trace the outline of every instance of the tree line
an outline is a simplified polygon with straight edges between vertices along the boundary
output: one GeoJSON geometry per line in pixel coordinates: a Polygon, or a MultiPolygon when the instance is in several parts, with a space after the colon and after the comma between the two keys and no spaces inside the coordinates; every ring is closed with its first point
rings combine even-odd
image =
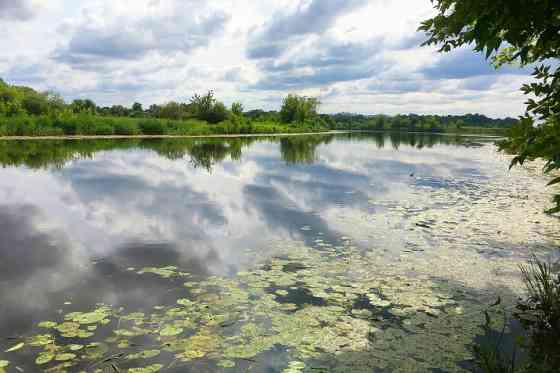
{"type": "Polygon", "coordinates": [[[279,111],[245,110],[242,103],[236,101],[229,107],[217,99],[212,90],[202,95],[197,93],[187,102],[171,101],[160,105],[154,104],[146,107],[137,102],[128,107],[122,105],[100,106],[90,99],[76,99],[68,103],[58,94],[53,92],[39,92],[29,87],[10,85],[0,79],[0,136],[75,135],[195,135],[232,133],[261,133],[332,130],[387,130],[441,132],[478,128],[496,128],[502,130],[510,127],[517,121],[511,118],[501,119],[491,119],[479,114],[470,114],[462,116],[424,116],[411,114],[394,116],[341,113],[337,114],[318,114],[320,102],[317,98],[290,94],[284,98],[279,111]]]}

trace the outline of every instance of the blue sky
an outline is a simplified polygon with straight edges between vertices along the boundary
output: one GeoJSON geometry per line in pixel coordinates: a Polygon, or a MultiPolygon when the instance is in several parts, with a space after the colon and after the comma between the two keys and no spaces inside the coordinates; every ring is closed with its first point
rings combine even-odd
{"type": "Polygon", "coordinates": [[[495,117],[514,116],[523,113],[525,97],[518,91],[522,83],[529,81],[529,71],[511,67],[496,71],[479,55],[465,49],[440,56],[433,47],[419,47],[424,36],[415,32],[421,21],[434,14],[430,0],[78,0],[0,0],[0,77],[13,84],[26,84],[41,90],[56,90],[68,99],[90,97],[100,104],[162,103],[171,100],[187,101],[195,93],[213,89],[219,98],[227,103],[239,100],[248,108],[278,109],[282,96],[292,92],[321,98],[323,112],[410,113],[458,114],[476,112],[495,117]]]}

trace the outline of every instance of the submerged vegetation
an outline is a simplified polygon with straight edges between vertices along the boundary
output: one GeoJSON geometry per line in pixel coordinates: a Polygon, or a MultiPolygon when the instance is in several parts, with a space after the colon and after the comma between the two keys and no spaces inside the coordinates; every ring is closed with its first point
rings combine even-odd
{"type": "MultiPolygon", "coordinates": [[[[475,295],[466,291],[454,289],[444,282],[422,277],[414,279],[397,276],[398,268],[389,265],[383,272],[373,273],[368,269],[379,264],[377,255],[360,251],[348,240],[336,246],[321,241],[321,250],[310,248],[298,242],[283,242],[278,244],[275,256],[248,271],[239,273],[232,278],[215,277],[200,279],[173,266],[163,268],[125,269],[133,276],[153,276],[163,281],[183,282],[175,304],[159,305],[150,310],[124,310],[103,305],[86,312],[67,312],[58,319],[41,322],[36,327],[36,333],[17,340],[23,348],[11,354],[31,354],[37,366],[52,372],[85,371],[101,372],[106,368],[131,372],[152,372],[184,366],[193,369],[234,369],[241,371],[264,365],[261,355],[273,349],[282,352],[278,364],[284,367],[283,372],[370,372],[375,368],[381,369],[438,367],[455,370],[456,361],[469,359],[468,351],[460,347],[474,337],[478,330],[476,323],[478,305],[458,301],[475,295]],[[443,366],[439,356],[446,355],[447,365],[443,366]],[[430,336],[438,339],[428,340],[424,330],[430,330],[430,336]],[[404,349],[401,341],[406,338],[409,346],[404,349]],[[171,364],[164,360],[172,356],[171,364]]],[[[249,250],[243,255],[256,255],[249,250]]]]}
{"type": "MultiPolygon", "coordinates": [[[[515,155],[510,166],[523,165],[527,160],[544,159],[544,172],[554,177],[548,185],[559,185],[560,179],[557,173],[560,168],[560,83],[560,42],[559,31],[560,3],[534,0],[526,2],[505,0],[491,2],[476,0],[435,0],[434,4],[438,14],[424,22],[420,29],[428,34],[429,38],[424,44],[440,46],[440,51],[444,53],[463,46],[474,46],[475,51],[485,53],[487,58],[491,58],[497,68],[505,64],[518,64],[522,66],[534,66],[533,77],[535,81],[522,87],[522,92],[529,96],[525,114],[513,128],[508,139],[500,142],[500,148],[504,151],[515,155]]],[[[480,367],[487,372],[557,372],[560,364],[560,269],[534,258],[530,266],[521,268],[523,279],[527,287],[527,298],[519,302],[514,318],[521,323],[526,332],[528,340],[518,343],[529,350],[528,358],[518,369],[515,348],[512,358],[506,357],[499,351],[500,343],[493,349],[478,348],[480,367]]],[[[554,206],[547,211],[551,214],[560,213],[560,193],[554,196],[554,206]]]]}

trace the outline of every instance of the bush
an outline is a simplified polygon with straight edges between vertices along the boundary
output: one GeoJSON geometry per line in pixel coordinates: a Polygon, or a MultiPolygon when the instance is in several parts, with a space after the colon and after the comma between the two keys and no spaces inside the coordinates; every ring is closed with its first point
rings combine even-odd
{"type": "Polygon", "coordinates": [[[209,91],[206,95],[202,96],[195,94],[191,100],[190,106],[193,110],[195,114],[198,119],[206,121],[210,123],[215,124],[219,123],[227,119],[228,113],[227,109],[223,103],[217,101],[214,97],[213,91],[209,91]]]}
{"type": "Polygon", "coordinates": [[[165,129],[161,121],[148,119],[146,120],[141,120],[138,124],[139,127],[142,134],[147,135],[162,135],[165,133],[165,129]]]}
{"type": "Polygon", "coordinates": [[[104,122],[96,123],[94,127],[95,135],[113,135],[114,133],[114,126],[112,122],[110,121],[106,121],[108,122],[104,122]]]}
{"type": "Polygon", "coordinates": [[[114,126],[114,134],[116,135],[120,135],[127,136],[136,135],[140,134],[140,130],[138,124],[134,122],[122,121],[117,121],[114,126]]]}

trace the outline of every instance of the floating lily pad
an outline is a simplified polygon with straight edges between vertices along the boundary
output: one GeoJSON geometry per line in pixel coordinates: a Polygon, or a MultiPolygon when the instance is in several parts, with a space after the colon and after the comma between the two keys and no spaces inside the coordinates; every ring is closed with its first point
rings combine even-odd
{"type": "Polygon", "coordinates": [[[234,361],[230,360],[220,360],[217,364],[218,367],[227,368],[232,368],[236,366],[236,364],[234,361]]]}
{"type": "Polygon", "coordinates": [[[166,325],[161,329],[160,334],[162,336],[167,337],[176,336],[182,333],[183,333],[184,329],[173,325],[166,325]]]}
{"type": "Polygon", "coordinates": [[[54,343],[54,339],[52,335],[48,334],[43,334],[45,335],[40,335],[32,336],[29,340],[28,342],[30,346],[36,347],[40,347],[48,345],[54,343]]]}
{"type": "Polygon", "coordinates": [[[72,353],[63,353],[55,356],[55,360],[65,362],[63,361],[68,361],[72,360],[76,358],[76,355],[72,353]]]}
{"type": "Polygon", "coordinates": [[[56,322],[48,321],[44,321],[38,324],[39,329],[40,328],[49,329],[55,328],[58,324],[56,322]]]}
{"type": "Polygon", "coordinates": [[[43,365],[48,363],[52,361],[55,357],[56,356],[52,353],[48,352],[43,352],[39,354],[35,361],[36,364],[39,365],[43,365]]]}
{"type": "Polygon", "coordinates": [[[149,366],[140,368],[131,368],[127,371],[130,373],[154,373],[160,371],[163,367],[163,365],[159,364],[154,364],[149,366]]]}

